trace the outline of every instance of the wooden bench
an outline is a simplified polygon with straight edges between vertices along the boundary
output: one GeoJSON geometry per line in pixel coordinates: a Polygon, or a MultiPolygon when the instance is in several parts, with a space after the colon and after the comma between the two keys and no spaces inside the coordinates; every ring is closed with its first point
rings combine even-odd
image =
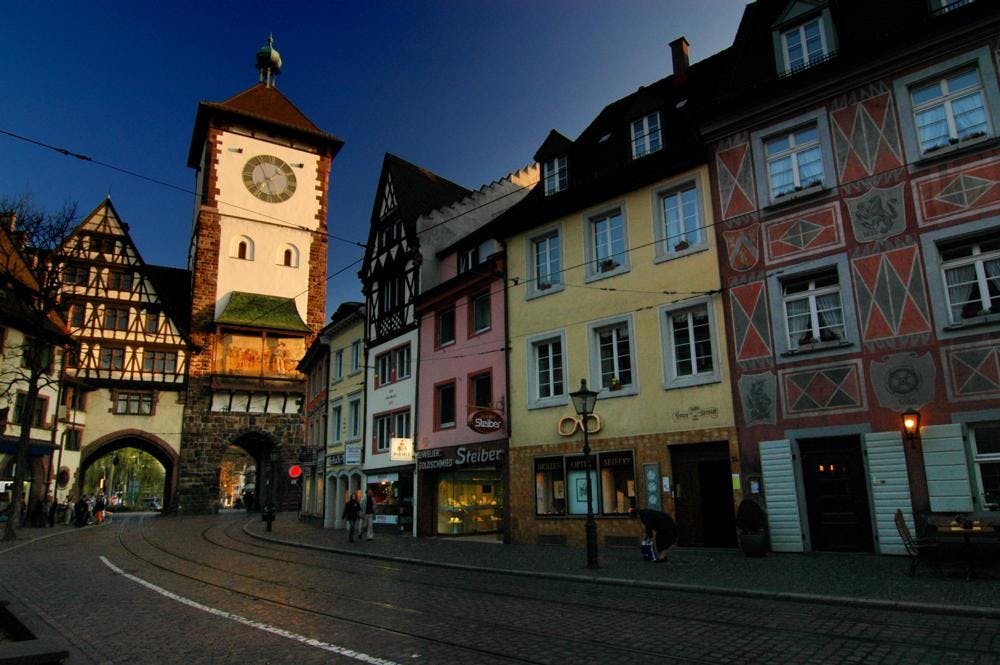
{"type": "Polygon", "coordinates": [[[920,563],[925,562],[943,575],[939,563],[939,544],[936,540],[925,538],[916,538],[911,533],[901,510],[897,509],[895,516],[895,523],[899,534],[910,559],[909,575],[913,577],[920,563]]]}

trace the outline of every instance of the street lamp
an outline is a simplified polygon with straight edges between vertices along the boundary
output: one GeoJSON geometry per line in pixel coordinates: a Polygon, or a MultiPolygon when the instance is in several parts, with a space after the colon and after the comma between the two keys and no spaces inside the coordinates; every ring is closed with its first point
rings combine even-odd
{"type": "Polygon", "coordinates": [[[587,424],[589,417],[593,412],[598,393],[587,388],[585,379],[581,379],[581,386],[579,390],[570,394],[575,409],[580,418],[581,427],[583,431],[583,452],[586,462],[586,484],[587,514],[585,530],[586,532],[587,568],[594,569],[598,568],[597,535],[592,506],[591,452],[589,442],[589,436],[587,424]]]}
{"type": "Polygon", "coordinates": [[[920,414],[915,410],[911,409],[903,413],[901,417],[904,434],[913,449],[916,447],[916,442],[919,436],[920,414]]]}

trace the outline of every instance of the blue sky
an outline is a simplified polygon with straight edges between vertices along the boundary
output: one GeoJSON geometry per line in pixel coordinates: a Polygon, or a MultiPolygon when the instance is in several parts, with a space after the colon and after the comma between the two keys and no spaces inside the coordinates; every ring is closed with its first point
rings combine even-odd
{"type": "MultiPolygon", "coordinates": [[[[730,45],[745,3],[738,0],[595,0],[382,2],[134,2],[44,3],[14,0],[4,10],[4,62],[0,67],[3,102],[0,129],[54,145],[186,190],[193,190],[194,173],[185,163],[198,101],[221,101],[257,83],[253,56],[272,31],[285,65],[277,85],[316,125],[346,141],[332,171],[329,229],[334,236],[364,243],[383,153],[391,152],[472,189],[526,165],[552,127],[574,139],[603,106],[672,72],[668,43],[682,34],[690,41],[692,62],[702,59],[730,45]]],[[[32,193],[41,206],[52,209],[73,201],[85,215],[109,193],[147,263],[184,267],[194,204],[194,195],[0,135],[0,194],[32,193]]],[[[331,240],[328,274],[344,271],[329,281],[328,312],[345,300],[361,299],[356,267],[342,270],[364,254],[357,245],[331,240]]]]}

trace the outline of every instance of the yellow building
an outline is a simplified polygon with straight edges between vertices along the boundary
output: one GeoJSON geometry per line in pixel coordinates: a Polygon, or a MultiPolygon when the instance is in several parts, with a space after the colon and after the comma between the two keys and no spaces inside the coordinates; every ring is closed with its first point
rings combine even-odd
{"type": "Polygon", "coordinates": [[[514,542],[584,542],[587,461],[580,450],[584,439],[570,396],[584,378],[589,387],[600,392],[590,427],[592,508],[597,520],[599,545],[634,542],[640,526],[626,518],[630,507],[663,509],[675,516],[682,545],[736,546],[734,516],[739,497],[739,449],[734,421],[707,166],[696,159],[698,140],[684,109],[688,88],[671,76],[608,106],[574,142],[553,130],[535,156],[543,168],[543,183],[493,225],[506,237],[508,268],[509,399],[512,429],[510,443],[510,533],[514,542]]]}

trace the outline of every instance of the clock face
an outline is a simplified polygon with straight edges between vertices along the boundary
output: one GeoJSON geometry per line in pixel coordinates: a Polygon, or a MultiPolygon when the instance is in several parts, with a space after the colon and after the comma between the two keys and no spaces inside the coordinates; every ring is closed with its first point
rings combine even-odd
{"type": "Polygon", "coordinates": [[[243,181],[248,190],[256,197],[267,202],[274,203],[286,201],[292,196],[296,188],[296,177],[290,166],[279,158],[269,155],[257,155],[249,159],[243,167],[243,181]]]}

